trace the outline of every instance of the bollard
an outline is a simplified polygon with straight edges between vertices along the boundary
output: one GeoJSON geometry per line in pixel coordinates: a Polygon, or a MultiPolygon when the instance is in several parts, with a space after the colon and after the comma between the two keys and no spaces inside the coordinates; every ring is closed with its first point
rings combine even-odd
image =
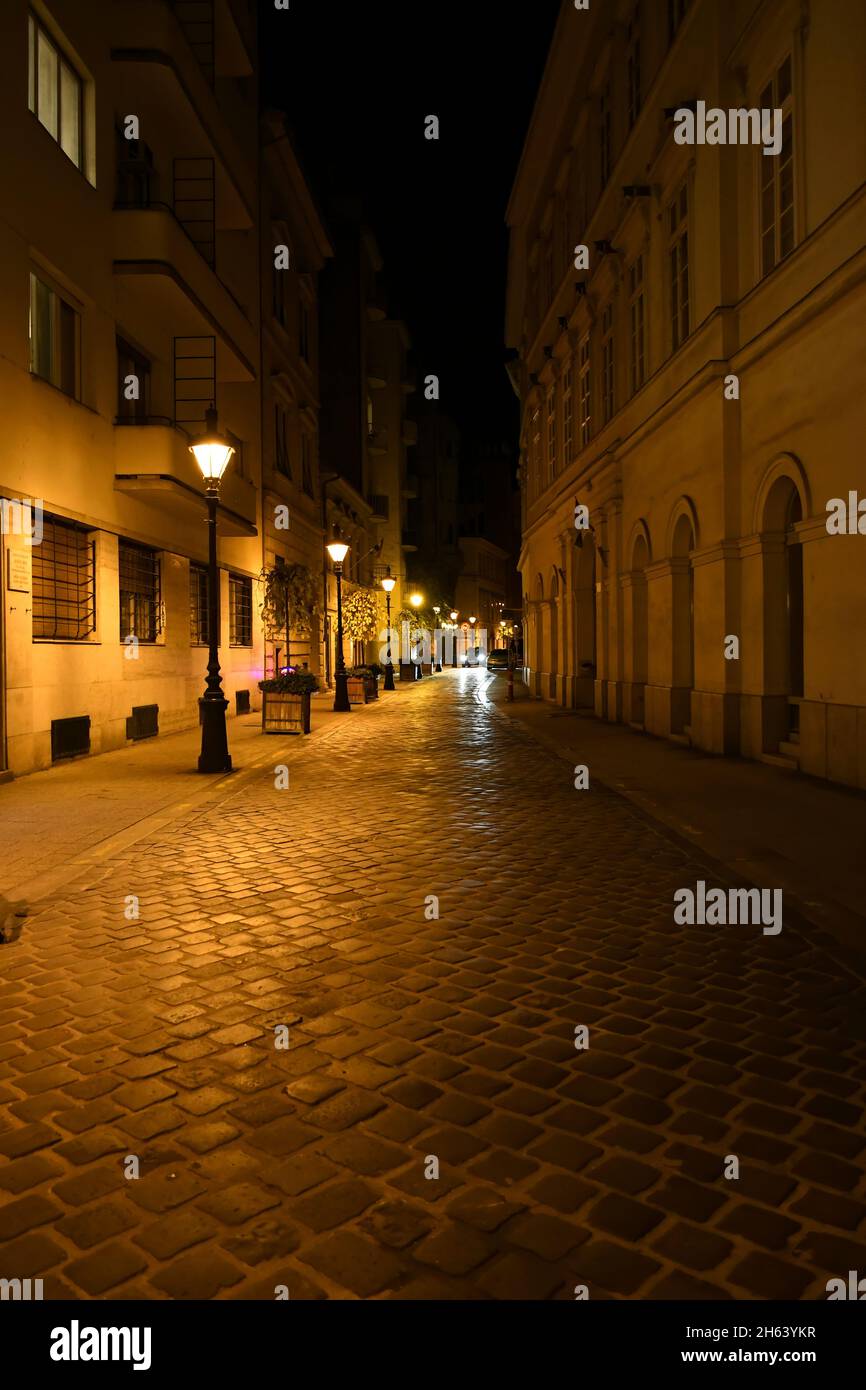
{"type": "Polygon", "coordinates": [[[509,662],[508,673],[507,696],[507,702],[514,702],[514,665],[509,662]]]}

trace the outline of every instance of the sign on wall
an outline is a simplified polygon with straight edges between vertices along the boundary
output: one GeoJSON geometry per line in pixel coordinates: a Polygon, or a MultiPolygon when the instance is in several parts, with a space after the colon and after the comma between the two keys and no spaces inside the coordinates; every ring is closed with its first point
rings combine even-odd
{"type": "Polygon", "coordinates": [[[30,592],[31,586],[31,554],[29,550],[16,548],[10,548],[7,552],[7,588],[11,591],[30,592]]]}

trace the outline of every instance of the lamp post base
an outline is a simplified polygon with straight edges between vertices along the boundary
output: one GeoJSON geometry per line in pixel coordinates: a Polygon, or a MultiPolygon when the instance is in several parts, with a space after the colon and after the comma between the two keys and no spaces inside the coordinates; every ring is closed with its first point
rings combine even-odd
{"type": "Polygon", "coordinates": [[[385,677],[383,687],[384,691],[395,691],[394,673],[393,664],[389,662],[386,667],[385,672],[385,677]]]}
{"type": "Polygon", "coordinates": [[[348,695],[347,680],[347,676],[345,672],[339,672],[335,674],[335,696],[333,708],[335,712],[351,712],[351,707],[348,695]]]}
{"type": "Polygon", "coordinates": [[[202,733],[201,752],[198,761],[198,769],[199,773],[216,774],[232,771],[232,761],[228,751],[226,724],[226,709],[229,703],[223,696],[215,699],[205,697],[201,702],[201,717],[202,733]]]}

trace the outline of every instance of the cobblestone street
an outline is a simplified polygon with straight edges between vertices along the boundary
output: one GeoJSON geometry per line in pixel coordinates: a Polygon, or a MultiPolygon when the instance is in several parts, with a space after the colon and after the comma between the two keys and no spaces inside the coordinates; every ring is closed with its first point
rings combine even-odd
{"type": "Polygon", "coordinates": [[[486,672],[465,671],[426,681],[350,716],[321,743],[273,739],[273,766],[286,762],[291,785],[278,791],[271,767],[119,851],[87,876],[38,902],[18,939],[0,948],[0,1277],[42,1276],[46,1298],[273,1299],[279,1285],[294,1299],[572,1299],[581,1284],[592,1299],[824,1299],[826,1280],[864,1269],[864,987],[788,921],[776,937],[755,926],[675,926],[673,892],[703,879],[726,887],[716,868],[608,789],[576,790],[571,768],[485,699],[486,672]],[[128,1178],[129,1155],[140,1159],[140,1177],[128,1178]],[[138,920],[125,918],[131,896],[139,900],[138,920]]]}

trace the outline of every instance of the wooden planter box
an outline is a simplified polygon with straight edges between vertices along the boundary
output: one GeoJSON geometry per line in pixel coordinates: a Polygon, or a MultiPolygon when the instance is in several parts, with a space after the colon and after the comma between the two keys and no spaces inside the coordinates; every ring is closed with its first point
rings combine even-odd
{"type": "Polygon", "coordinates": [[[363,677],[359,677],[347,676],[347,688],[349,703],[350,705],[362,705],[366,703],[365,682],[363,677]]]}
{"type": "Polygon", "coordinates": [[[420,676],[420,669],[413,663],[407,663],[401,662],[399,677],[401,681],[416,681],[420,676]]]}
{"type": "Polygon", "coordinates": [[[364,679],[365,695],[365,699],[368,703],[378,699],[378,677],[372,676],[364,679]]]}
{"type": "Polygon", "coordinates": [[[310,693],[296,694],[267,692],[263,693],[262,716],[262,732],[267,733],[292,734],[309,734],[311,727],[311,714],[310,693]]]}

